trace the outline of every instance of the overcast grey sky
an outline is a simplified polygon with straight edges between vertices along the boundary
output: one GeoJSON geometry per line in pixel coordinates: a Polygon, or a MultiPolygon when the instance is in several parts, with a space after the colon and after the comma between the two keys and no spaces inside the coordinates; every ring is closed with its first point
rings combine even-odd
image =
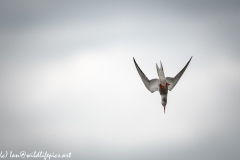
{"type": "Polygon", "coordinates": [[[158,159],[211,160],[236,160],[240,158],[240,120],[239,85],[240,75],[240,46],[240,1],[226,0],[181,1],[177,0],[159,1],[32,1],[10,1],[0,1],[0,103],[1,109],[0,124],[1,128],[0,139],[0,151],[13,151],[17,153],[23,150],[29,153],[36,151],[45,151],[57,153],[72,153],[72,160],[154,160],[158,159]],[[156,63],[162,62],[166,76],[175,76],[184,66],[192,55],[193,59],[181,79],[173,90],[169,93],[166,114],[164,114],[159,93],[151,93],[146,89],[137,72],[132,59],[134,56],[142,71],[150,78],[157,78],[156,63]]]}

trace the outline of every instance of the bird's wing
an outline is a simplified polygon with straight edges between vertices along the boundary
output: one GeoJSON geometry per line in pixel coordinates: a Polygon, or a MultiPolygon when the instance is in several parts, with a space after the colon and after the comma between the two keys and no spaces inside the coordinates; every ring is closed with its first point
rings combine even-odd
{"type": "Polygon", "coordinates": [[[169,85],[168,86],[168,90],[171,91],[177,83],[181,77],[188,66],[192,58],[192,56],[190,59],[183,69],[173,78],[170,77],[166,77],[166,80],[168,84],[171,84],[169,85]]]}
{"type": "Polygon", "coordinates": [[[144,84],[148,90],[152,93],[159,90],[159,79],[155,79],[149,80],[139,67],[134,58],[133,58],[136,68],[144,84]]]}

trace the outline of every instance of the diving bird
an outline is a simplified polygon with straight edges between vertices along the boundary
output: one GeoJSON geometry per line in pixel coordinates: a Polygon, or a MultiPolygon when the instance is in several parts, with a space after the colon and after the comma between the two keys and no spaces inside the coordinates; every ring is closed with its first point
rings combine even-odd
{"type": "Polygon", "coordinates": [[[134,58],[133,56],[133,59],[137,70],[144,84],[148,90],[152,93],[158,90],[161,96],[161,102],[164,108],[164,114],[167,102],[167,98],[168,90],[171,91],[175,86],[185,71],[189,64],[192,58],[192,56],[190,59],[183,69],[177,74],[174,78],[168,77],[165,78],[165,76],[161,61],[160,62],[160,69],[156,63],[157,72],[159,79],[153,79],[149,80],[139,67],[134,58]]]}

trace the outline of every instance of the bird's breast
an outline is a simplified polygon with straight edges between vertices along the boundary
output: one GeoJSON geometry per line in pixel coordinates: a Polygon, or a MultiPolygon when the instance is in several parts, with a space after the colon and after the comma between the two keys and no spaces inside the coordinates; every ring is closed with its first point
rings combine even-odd
{"type": "Polygon", "coordinates": [[[161,95],[166,95],[168,92],[168,90],[167,86],[163,88],[160,88],[159,91],[161,95]]]}

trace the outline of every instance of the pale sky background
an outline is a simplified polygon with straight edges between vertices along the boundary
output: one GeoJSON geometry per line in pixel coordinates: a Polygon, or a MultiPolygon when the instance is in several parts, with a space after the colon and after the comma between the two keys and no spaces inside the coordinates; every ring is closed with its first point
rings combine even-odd
{"type": "Polygon", "coordinates": [[[63,154],[72,152],[72,160],[157,160],[161,159],[172,160],[236,160],[240,158],[240,104],[239,100],[240,86],[240,1],[236,0],[188,1],[171,0],[161,1],[53,1],[16,1],[0,1],[0,109],[1,113],[0,120],[0,151],[11,151],[18,153],[23,150],[29,153],[36,151],[45,151],[63,154]],[[192,55],[193,58],[183,76],[173,90],[169,92],[166,113],[164,115],[159,92],[151,93],[146,89],[137,72],[132,59],[134,57],[141,68],[149,79],[157,78],[156,63],[162,62],[166,76],[175,76],[184,66],[192,55]]]}

